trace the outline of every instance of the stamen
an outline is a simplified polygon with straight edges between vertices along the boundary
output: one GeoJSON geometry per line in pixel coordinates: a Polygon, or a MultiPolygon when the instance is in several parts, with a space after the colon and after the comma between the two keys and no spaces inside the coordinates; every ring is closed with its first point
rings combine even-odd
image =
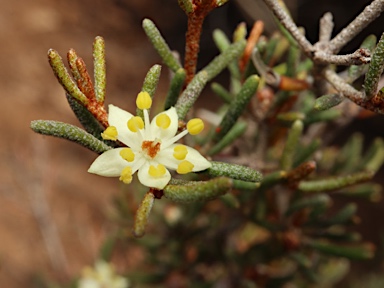
{"type": "Polygon", "coordinates": [[[163,141],[162,145],[162,149],[164,149],[168,147],[172,144],[176,142],[188,134],[188,130],[185,130],[181,132],[170,139],[168,140],[163,141]]]}
{"type": "Polygon", "coordinates": [[[154,142],[153,140],[151,145],[153,148],[157,147],[158,146],[160,148],[160,146],[157,145],[159,145],[161,144],[161,139],[157,138],[155,138],[154,142]]]}
{"type": "Polygon", "coordinates": [[[170,126],[171,122],[171,120],[169,116],[165,114],[161,114],[156,117],[156,124],[159,128],[166,129],[170,126]]]}
{"type": "Polygon", "coordinates": [[[156,178],[157,177],[161,177],[165,175],[166,173],[166,169],[164,165],[158,163],[157,168],[151,164],[148,171],[149,175],[156,178]]]}
{"type": "Polygon", "coordinates": [[[117,130],[115,126],[108,126],[101,135],[104,140],[111,140],[116,141],[117,139],[118,134],[117,130]]]}
{"type": "Polygon", "coordinates": [[[142,118],[138,116],[133,116],[132,118],[128,120],[127,125],[128,129],[133,132],[137,132],[139,130],[144,128],[144,123],[142,118]]]}
{"type": "Polygon", "coordinates": [[[182,174],[186,174],[192,172],[192,170],[194,167],[194,165],[190,162],[186,160],[183,161],[179,164],[177,169],[177,173],[182,174]]]}
{"type": "Polygon", "coordinates": [[[149,137],[150,129],[148,129],[150,126],[149,114],[147,109],[145,109],[143,110],[144,118],[144,124],[147,129],[144,130],[144,134],[143,136],[142,134],[143,138],[145,138],[149,137]]]}
{"type": "Polygon", "coordinates": [[[187,128],[188,132],[192,135],[196,135],[200,133],[204,128],[204,122],[199,118],[193,118],[195,119],[191,119],[187,124],[187,128]]]}
{"type": "Polygon", "coordinates": [[[161,142],[157,139],[154,141],[143,141],[142,144],[142,148],[143,152],[145,152],[149,157],[154,158],[160,150],[161,142]]]}
{"type": "Polygon", "coordinates": [[[130,166],[128,166],[124,168],[121,173],[119,180],[126,184],[128,184],[132,182],[132,170],[130,166]]]}
{"type": "Polygon", "coordinates": [[[140,92],[137,97],[136,102],[137,107],[142,110],[146,109],[150,109],[152,104],[152,100],[151,97],[148,92],[142,91],[144,92],[140,92]]]}
{"type": "Polygon", "coordinates": [[[178,160],[184,160],[188,152],[187,147],[183,145],[176,145],[174,149],[173,157],[178,160]]]}
{"type": "Polygon", "coordinates": [[[131,149],[129,148],[124,148],[119,152],[121,153],[119,153],[122,158],[127,161],[130,162],[134,161],[135,157],[135,155],[131,149]]]}

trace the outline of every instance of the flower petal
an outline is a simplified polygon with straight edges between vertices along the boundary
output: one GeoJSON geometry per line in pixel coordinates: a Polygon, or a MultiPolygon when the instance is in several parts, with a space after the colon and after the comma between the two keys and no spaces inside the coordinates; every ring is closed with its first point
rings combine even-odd
{"type": "Polygon", "coordinates": [[[126,145],[137,150],[141,147],[142,138],[140,132],[133,132],[128,129],[127,124],[128,120],[130,120],[133,116],[132,114],[114,105],[110,104],[109,109],[108,121],[110,126],[115,126],[118,132],[117,139],[126,145]]]}
{"type": "Polygon", "coordinates": [[[185,160],[186,160],[192,163],[194,166],[192,170],[192,172],[196,172],[205,170],[211,167],[213,165],[195,149],[187,146],[188,150],[188,153],[185,160]]]}
{"type": "Polygon", "coordinates": [[[163,140],[167,140],[173,137],[174,137],[177,132],[178,128],[178,118],[176,110],[173,106],[171,108],[164,112],[160,113],[154,117],[151,123],[150,128],[151,138],[153,139],[147,139],[150,140],[154,140],[157,138],[163,140]],[[168,117],[169,123],[169,125],[164,125],[163,128],[158,126],[157,121],[161,119],[162,117],[165,118],[165,116],[168,117]]]}
{"type": "Polygon", "coordinates": [[[96,159],[91,165],[87,172],[108,177],[116,177],[120,176],[122,170],[126,167],[128,162],[123,159],[120,155],[120,151],[125,148],[118,148],[110,150],[105,152],[98,157],[96,159]]]}
{"type": "Polygon", "coordinates": [[[177,170],[178,166],[182,161],[186,160],[190,162],[194,165],[192,172],[196,172],[204,170],[211,167],[213,165],[195,149],[188,146],[185,146],[188,151],[184,159],[176,159],[173,154],[175,153],[174,148],[181,144],[173,144],[166,148],[160,151],[154,159],[168,168],[173,170],[177,170]]]}
{"type": "Polygon", "coordinates": [[[149,170],[151,165],[157,167],[158,163],[155,161],[147,161],[146,163],[139,168],[138,174],[138,178],[141,183],[146,186],[149,187],[160,189],[162,189],[167,185],[171,178],[171,176],[168,170],[166,168],[165,170],[165,174],[162,176],[154,177],[149,174],[149,170]]]}

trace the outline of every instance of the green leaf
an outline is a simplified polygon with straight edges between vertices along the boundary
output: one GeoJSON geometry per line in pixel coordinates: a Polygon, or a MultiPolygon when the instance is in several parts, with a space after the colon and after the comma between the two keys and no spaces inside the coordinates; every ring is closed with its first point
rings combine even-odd
{"type": "Polygon", "coordinates": [[[55,121],[45,120],[35,120],[31,122],[31,126],[32,130],[40,134],[52,136],[60,138],[66,139],[79,144],[99,154],[112,149],[112,148],[85,131],[78,127],[65,123],[55,121]]]}
{"type": "Polygon", "coordinates": [[[285,145],[281,159],[281,169],[285,171],[289,171],[292,167],[295,154],[303,129],[303,122],[299,120],[296,120],[293,124],[291,128],[288,133],[288,137],[285,145]]]}
{"type": "Polygon", "coordinates": [[[144,19],[142,24],[146,34],[161,57],[166,65],[175,73],[178,69],[182,68],[170,49],[160,32],[152,21],[148,19],[144,19]]]}
{"type": "Polygon", "coordinates": [[[200,201],[206,201],[214,199],[228,192],[232,187],[233,183],[231,179],[224,177],[220,177],[207,181],[177,181],[169,183],[164,189],[164,196],[169,199],[176,202],[184,202],[184,203],[200,201]]]}
{"type": "Polygon", "coordinates": [[[370,171],[361,172],[343,176],[333,177],[328,178],[320,180],[301,181],[298,188],[302,191],[307,192],[319,192],[336,190],[342,188],[359,183],[365,182],[366,181],[371,180],[374,175],[374,173],[370,171]]]}
{"type": "Polygon", "coordinates": [[[368,244],[348,245],[336,245],[332,243],[326,241],[320,240],[308,240],[307,245],[323,253],[334,256],[345,257],[349,259],[361,260],[372,259],[374,256],[374,247],[372,244],[368,244]]]}
{"type": "MultiPolygon", "coordinates": [[[[153,98],[158,84],[161,72],[161,67],[162,66],[154,64],[147,73],[145,79],[144,79],[141,91],[146,92],[151,96],[149,97],[153,98]]],[[[141,109],[137,108],[137,116],[139,116],[143,118],[143,112],[141,109]]],[[[148,108],[148,112],[149,114],[149,110],[148,108]]]]}
{"type": "Polygon", "coordinates": [[[146,227],[147,225],[149,216],[152,209],[155,198],[154,194],[151,192],[147,192],[144,197],[136,213],[135,218],[133,231],[133,235],[138,238],[144,236],[146,227]]]}
{"type": "Polygon", "coordinates": [[[205,70],[208,74],[208,81],[212,80],[215,77],[222,71],[234,60],[238,59],[242,54],[244,50],[246,43],[245,39],[240,41],[232,44],[219,55],[217,56],[205,67],[201,70],[205,70]]]}
{"type": "Polygon", "coordinates": [[[247,127],[247,123],[242,121],[236,123],[221,140],[210,149],[207,153],[209,155],[213,155],[218,153],[222,150],[228,146],[241,136],[245,132],[247,127]]]}
{"type": "Polygon", "coordinates": [[[205,172],[214,177],[220,176],[224,176],[229,177],[233,179],[245,181],[250,182],[260,182],[262,179],[262,174],[258,171],[254,169],[245,166],[234,164],[211,161],[212,167],[208,168],[205,172]]]}
{"type": "Polygon", "coordinates": [[[202,91],[206,84],[208,80],[208,75],[206,71],[200,71],[200,72],[195,75],[195,76],[180,96],[175,106],[179,119],[184,119],[188,112],[190,110],[202,91]]]}
{"type": "Polygon", "coordinates": [[[105,47],[105,43],[103,37],[97,36],[94,41],[93,46],[94,71],[94,76],[95,82],[94,86],[95,90],[95,94],[97,102],[102,103],[104,102],[106,91],[106,70],[105,47]]]}
{"type": "Polygon", "coordinates": [[[367,99],[370,99],[377,94],[378,83],[384,69],[384,33],[383,33],[378,43],[372,56],[371,57],[371,61],[368,68],[368,71],[365,78],[364,84],[364,88],[367,99]]]}
{"type": "Polygon", "coordinates": [[[177,101],[184,84],[186,76],[186,72],[183,68],[179,68],[175,73],[171,81],[167,96],[165,102],[164,106],[164,110],[166,110],[175,105],[177,101]]]}
{"type": "Polygon", "coordinates": [[[259,77],[255,75],[251,75],[253,76],[248,77],[237,96],[232,102],[228,110],[220,124],[217,130],[220,131],[216,134],[215,139],[216,142],[223,138],[233,126],[244,111],[251,98],[255,95],[259,82],[259,77]]]}
{"type": "Polygon", "coordinates": [[[50,49],[48,52],[48,59],[52,69],[55,75],[59,82],[69,95],[70,95],[82,103],[82,104],[87,105],[88,101],[87,97],[81,92],[77,85],[73,80],[67,70],[60,56],[56,50],[50,49]]]}
{"type": "Polygon", "coordinates": [[[327,110],[340,104],[344,99],[344,97],[343,97],[338,94],[326,94],[328,95],[324,95],[316,99],[313,109],[317,111],[322,111],[327,110]]]}

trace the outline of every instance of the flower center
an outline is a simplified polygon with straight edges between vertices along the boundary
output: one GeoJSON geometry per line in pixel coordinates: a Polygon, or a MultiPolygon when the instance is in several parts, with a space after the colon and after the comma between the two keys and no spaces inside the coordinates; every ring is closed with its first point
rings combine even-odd
{"type": "Polygon", "coordinates": [[[155,139],[154,141],[143,141],[142,144],[142,149],[150,158],[154,158],[160,150],[161,142],[159,139],[155,139]]]}

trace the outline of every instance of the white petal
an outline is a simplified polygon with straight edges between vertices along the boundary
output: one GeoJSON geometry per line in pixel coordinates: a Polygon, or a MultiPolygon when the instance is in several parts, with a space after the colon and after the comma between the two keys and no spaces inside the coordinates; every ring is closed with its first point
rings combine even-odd
{"type": "Polygon", "coordinates": [[[115,149],[109,150],[100,155],[91,165],[87,172],[99,175],[109,177],[115,177],[120,176],[122,170],[126,167],[128,162],[121,157],[119,153],[123,148],[117,148],[115,149]]]}
{"type": "Polygon", "coordinates": [[[205,170],[211,167],[212,165],[207,159],[200,154],[197,150],[190,147],[186,147],[188,148],[188,153],[185,160],[186,160],[190,162],[194,165],[194,169],[193,167],[192,172],[196,172],[205,170]]]}
{"type": "Polygon", "coordinates": [[[165,149],[161,149],[158,153],[154,159],[158,162],[162,164],[168,168],[174,170],[176,170],[181,160],[178,160],[173,156],[174,152],[174,148],[181,144],[172,144],[165,149]]]}
{"type": "Polygon", "coordinates": [[[174,170],[176,170],[178,166],[182,161],[186,160],[190,162],[194,165],[192,172],[196,172],[204,170],[211,167],[212,165],[208,160],[199,153],[196,149],[186,146],[188,152],[185,159],[181,160],[177,160],[173,155],[174,151],[174,147],[178,146],[180,144],[173,144],[165,149],[160,151],[154,159],[168,168],[174,170]]]}
{"type": "Polygon", "coordinates": [[[153,177],[148,173],[150,165],[155,165],[153,166],[157,167],[158,163],[154,161],[149,162],[149,161],[139,168],[138,174],[138,178],[141,183],[146,186],[149,187],[160,189],[162,189],[167,185],[171,178],[171,176],[168,170],[166,170],[166,173],[161,177],[153,177]]]}
{"type": "Polygon", "coordinates": [[[133,132],[128,129],[127,124],[128,120],[130,120],[133,116],[132,114],[114,105],[110,104],[109,109],[108,121],[110,126],[115,126],[118,132],[118,136],[117,137],[119,141],[120,141],[129,147],[136,149],[140,149],[142,141],[141,133],[137,132],[133,132]]]}
{"type": "Polygon", "coordinates": [[[99,282],[95,279],[89,278],[84,278],[80,279],[78,284],[78,288],[96,288],[100,287],[100,286],[99,282]]]}
{"type": "Polygon", "coordinates": [[[155,116],[152,121],[150,127],[151,138],[153,138],[149,140],[153,140],[156,138],[163,140],[161,141],[167,140],[173,137],[174,137],[177,132],[178,128],[178,118],[176,110],[173,106],[171,108],[155,116]],[[170,119],[170,125],[167,129],[163,129],[157,126],[156,123],[156,118],[163,114],[167,115],[170,119]]]}
{"type": "Polygon", "coordinates": [[[132,174],[133,174],[143,166],[147,160],[146,159],[141,153],[135,153],[135,160],[132,162],[127,164],[130,164],[127,166],[131,166],[132,170],[132,174]]]}

